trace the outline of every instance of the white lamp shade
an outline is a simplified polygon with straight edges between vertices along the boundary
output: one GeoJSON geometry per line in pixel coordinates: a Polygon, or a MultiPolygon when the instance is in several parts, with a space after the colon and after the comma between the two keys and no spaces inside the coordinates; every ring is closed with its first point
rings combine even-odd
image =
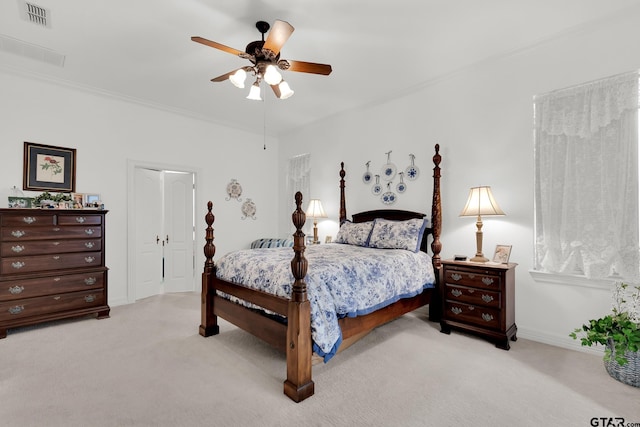
{"type": "Polygon", "coordinates": [[[283,80],[278,86],[280,90],[280,99],[286,99],[290,97],[294,94],[294,92],[289,86],[287,82],[283,80]]]}
{"type": "Polygon", "coordinates": [[[246,96],[247,99],[261,101],[262,99],[260,95],[260,86],[255,84],[253,84],[247,97],[246,96]]]}
{"type": "Polygon", "coordinates": [[[272,65],[268,65],[266,68],[265,72],[264,77],[265,82],[270,85],[275,85],[279,84],[282,80],[282,75],[277,71],[276,67],[272,65]]]}
{"type": "Polygon", "coordinates": [[[470,189],[468,200],[460,215],[461,216],[476,216],[480,215],[485,216],[505,215],[505,214],[498,205],[493,196],[489,186],[482,186],[476,187],[470,189]]]}
{"type": "Polygon", "coordinates": [[[313,218],[326,218],[327,216],[324,210],[320,201],[321,200],[315,199],[311,199],[309,203],[308,207],[306,211],[306,215],[313,218]]]}
{"type": "Polygon", "coordinates": [[[245,86],[245,82],[247,75],[246,71],[243,68],[239,69],[229,77],[229,81],[235,86],[239,88],[244,88],[245,86]]]}

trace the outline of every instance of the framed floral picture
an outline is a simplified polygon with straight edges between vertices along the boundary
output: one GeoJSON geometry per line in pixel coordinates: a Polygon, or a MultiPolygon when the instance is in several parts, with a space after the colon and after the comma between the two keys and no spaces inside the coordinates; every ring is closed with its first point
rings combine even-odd
{"type": "Polygon", "coordinates": [[[497,245],[494,253],[493,262],[500,263],[504,263],[504,264],[508,263],[512,246],[510,245],[497,245]]]}
{"type": "Polygon", "coordinates": [[[75,192],[76,158],[76,150],[74,149],[24,142],[23,190],[66,192],[75,192]]]}

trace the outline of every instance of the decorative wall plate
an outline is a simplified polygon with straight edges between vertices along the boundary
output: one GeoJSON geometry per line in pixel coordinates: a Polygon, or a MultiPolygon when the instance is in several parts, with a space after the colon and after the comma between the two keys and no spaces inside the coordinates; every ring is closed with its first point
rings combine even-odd
{"type": "Polygon", "coordinates": [[[236,179],[231,179],[231,182],[228,183],[226,190],[228,195],[226,198],[227,201],[232,199],[236,199],[237,201],[241,201],[240,197],[242,193],[242,186],[238,183],[236,179]]]}
{"type": "Polygon", "coordinates": [[[406,175],[409,180],[416,180],[418,177],[420,172],[418,168],[414,165],[415,155],[411,154],[410,153],[411,165],[406,168],[405,171],[406,175]]]}
{"type": "Polygon", "coordinates": [[[398,173],[400,176],[400,181],[396,186],[396,191],[399,193],[404,193],[406,190],[406,185],[403,181],[403,178],[404,172],[400,172],[398,173]]]}
{"type": "Polygon", "coordinates": [[[388,192],[383,193],[381,197],[381,200],[383,204],[390,205],[396,202],[397,198],[396,194],[395,193],[391,191],[386,191],[388,192]]]}
{"type": "Polygon", "coordinates": [[[372,180],[373,177],[370,171],[369,170],[370,162],[369,160],[366,164],[366,172],[364,173],[362,178],[364,183],[366,184],[370,184],[372,180]]]}
{"type": "Polygon", "coordinates": [[[392,181],[395,176],[397,172],[397,169],[395,164],[391,163],[390,158],[391,151],[390,151],[386,153],[387,155],[387,163],[381,167],[381,176],[387,181],[392,181]]]}
{"type": "Polygon", "coordinates": [[[254,202],[249,198],[247,198],[243,203],[241,207],[241,212],[242,210],[243,215],[242,219],[250,218],[255,220],[257,218],[255,217],[256,211],[256,206],[254,202]]]}
{"type": "Polygon", "coordinates": [[[379,195],[382,191],[382,187],[379,182],[380,178],[380,176],[375,174],[376,182],[372,188],[372,193],[375,195],[379,195]]]}

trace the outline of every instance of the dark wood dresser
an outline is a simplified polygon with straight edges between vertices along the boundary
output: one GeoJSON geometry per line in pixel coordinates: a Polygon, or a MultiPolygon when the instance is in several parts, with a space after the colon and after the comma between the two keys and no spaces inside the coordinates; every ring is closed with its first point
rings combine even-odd
{"type": "Polygon", "coordinates": [[[107,268],[105,264],[105,216],[107,211],[90,210],[28,209],[0,209],[0,338],[6,338],[7,329],[75,316],[96,314],[98,319],[109,317],[110,310],[107,297],[107,268]]]}
{"type": "Polygon", "coordinates": [[[507,350],[510,348],[509,340],[516,341],[517,327],[515,323],[515,263],[504,264],[484,263],[477,263],[462,261],[443,260],[443,312],[441,320],[441,332],[449,334],[452,328],[477,334],[493,341],[497,347],[507,350]]]}

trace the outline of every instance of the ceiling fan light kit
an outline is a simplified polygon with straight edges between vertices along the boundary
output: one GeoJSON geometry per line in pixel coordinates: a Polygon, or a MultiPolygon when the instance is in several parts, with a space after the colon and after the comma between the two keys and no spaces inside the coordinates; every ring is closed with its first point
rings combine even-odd
{"type": "Polygon", "coordinates": [[[333,71],[329,64],[322,64],[299,61],[280,59],[280,51],[282,47],[294,31],[294,27],[285,21],[276,20],[266,40],[265,35],[271,27],[266,21],[258,21],[255,26],[262,35],[262,40],[252,42],[247,45],[244,52],[198,36],[190,37],[193,41],[230,53],[250,61],[254,65],[242,67],[212,79],[213,83],[228,80],[235,86],[244,89],[248,71],[257,77],[250,89],[247,99],[256,100],[262,100],[260,92],[260,85],[263,80],[271,87],[276,97],[280,99],[286,99],[292,96],[293,92],[278,70],[300,72],[313,74],[328,75],[333,71]]]}

